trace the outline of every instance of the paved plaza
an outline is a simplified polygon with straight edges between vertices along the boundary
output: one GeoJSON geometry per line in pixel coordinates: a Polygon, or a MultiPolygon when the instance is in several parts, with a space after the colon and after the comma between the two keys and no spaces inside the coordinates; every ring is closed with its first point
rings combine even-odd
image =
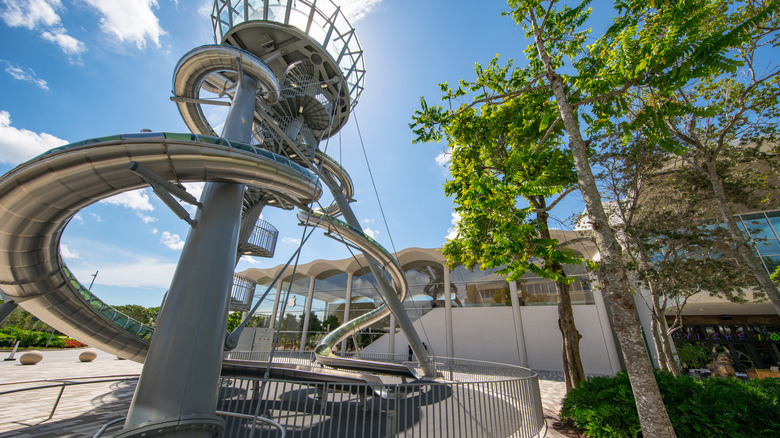
{"type": "MultiPolygon", "coordinates": [[[[135,388],[135,378],[141,371],[143,365],[131,361],[123,360],[99,351],[96,360],[86,363],[79,362],[78,357],[84,349],[43,351],[44,358],[40,363],[30,366],[21,365],[18,359],[22,352],[16,353],[16,361],[0,361],[0,393],[30,387],[55,386],[50,388],[0,395],[0,437],[7,438],[36,437],[44,438],[67,437],[91,437],[104,425],[110,421],[125,416],[135,388]],[[102,382],[86,384],[70,384],[65,388],[52,418],[48,419],[60,392],[62,382],[76,383],[85,380],[102,382]]],[[[556,420],[562,398],[565,392],[565,385],[555,373],[540,372],[540,385],[545,416],[549,425],[556,420]]],[[[549,428],[547,436],[557,438],[564,436],[549,428]]],[[[5,359],[9,353],[0,351],[0,358],[5,359]]],[[[111,427],[107,432],[116,432],[120,426],[111,427]]]]}

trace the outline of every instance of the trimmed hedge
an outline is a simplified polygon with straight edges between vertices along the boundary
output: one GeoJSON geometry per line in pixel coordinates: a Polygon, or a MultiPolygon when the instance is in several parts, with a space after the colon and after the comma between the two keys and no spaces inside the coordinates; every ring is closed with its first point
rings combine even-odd
{"type": "MultiPolygon", "coordinates": [[[[24,330],[14,327],[8,327],[0,329],[0,347],[13,347],[18,339],[20,342],[20,348],[44,347],[49,339],[50,333],[37,331],[24,330]]],[[[49,344],[49,348],[63,348],[67,346],[65,342],[59,335],[53,335],[49,344]]]]}
{"type": "MultiPolygon", "coordinates": [[[[689,376],[675,377],[669,373],[657,372],[656,376],[669,416],[678,436],[689,438],[740,438],[775,438],[779,436],[780,426],[780,380],[772,379],[741,381],[737,379],[710,378],[699,381],[689,376]]],[[[638,416],[628,375],[623,372],[611,378],[605,377],[591,378],[572,390],[564,400],[561,415],[562,419],[570,419],[589,436],[596,438],[633,438],[641,435],[638,416]]]]}

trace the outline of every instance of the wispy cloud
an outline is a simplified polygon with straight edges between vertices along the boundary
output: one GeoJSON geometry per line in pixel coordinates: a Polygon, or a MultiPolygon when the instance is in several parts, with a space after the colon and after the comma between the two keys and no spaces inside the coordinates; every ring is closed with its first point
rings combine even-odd
{"type": "Polygon", "coordinates": [[[337,0],[336,3],[340,6],[342,11],[351,23],[357,22],[374,11],[377,6],[383,1],[381,0],[337,0]]]}
{"type": "Polygon", "coordinates": [[[183,249],[185,243],[178,234],[171,233],[167,231],[163,231],[161,237],[160,242],[169,248],[173,250],[179,250],[183,249]]]}
{"type": "Polygon", "coordinates": [[[448,148],[443,150],[439,153],[435,159],[436,163],[441,166],[448,167],[451,159],[452,153],[451,149],[449,148],[448,148]]]}
{"type": "Polygon", "coordinates": [[[60,247],[61,252],[62,256],[67,260],[65,261],[73,260],[81,258],[80,257],[77,251],[70,250],[68,246],[64,244],[63,243],[60,247]]]}
{"type": "Polygon", "coordinates": [[[37,77],[36,73],[30,68],[25,67],[12,63],[9,61],[0,59],[0,63],[5,65],[4,71],[14,78],[14,79],[32,83],[39,88],[48,92],[49,88],[46,81],[37,77]]]}
{"type": "Polygon", "coordinates": [[[46,40],[57,44],[64,53],[72,58],[72,62],[80,62],[79,55],[86,50],[86,44],[67,34],[67,30],[61,25],[61,18],[57,10],[65,10],[60,0],[1,0],[5,8],[0,13],[0,18],[10,27],[20,27],[39,32],[41,37],[46,40]]]}
{"type": "Polygon", "coordinates": [[[145,48],[147,42],[152,42],[156,47],[160,47],[160,37],[166,32],[160,27],[159,20],[153,10],[158,8],[158,0],[125,0],[117,1],[95,0],[83,0],[89,5],[97,9],[100,15],[100,26],[104,33],[115,36],[119,41],[133,43],[140,49],[145,48]]]}
{"type": "Polygon", "coordinates": [[[77,214],[73,216],[72,221],[72,222],[74,221],[82,225],[85,223],[83,216],[80,215],[82,214],[77,214]]]}
{"type": "Polygon", "coordinates": [[[152,223],[158,221],[158,218],[154,217],[155,216],[146,215],[140,212],[136,212],[137,216],[146,224],[152,223]]]}
{"type": "Polygon", "coordinates": [[[154,211],[154,206],[150,203],[148,194],[146,192],[147,189],[138,189],[140,190],[128,191],[99,201],[102,203],[121,206],[138,211],[154,211]]]}
{"type": "Polygon", "coordinates": [[[299,238],[283,237],[282,239],[282,243],[289,244],[300,245],[301,241],[301,239],[299,238]]]}
{"type": "Polygon", "coordinates": [[[380,232],[376,230],[374,230],[368,227],[365,227],[363,230],[365,234],[374,239],[376,239],[380,232]]]}
{"type": "Polygon", "coordinates": [[[457,212],[453,211],[452,216],[451,222],[452,226],[448,230],[448,234],[446,235],[446,239],[451,240],[456,238],[458,234],[458,224],[462,216],[457,212]]]}
{"type": "Polygon", "coordinates": [[[86,51],[86,45],[77,39],[67,34],[65,28],[61,27],[51,29],[51,31],[44,31],[41,33],[41,37],[46,40],[57,44],[66,55],[77,56],[86,51]]]}
{"type": "Polygon", "coordinates": [[[155,287],[163,289],[169,287],[176,265],[175,261],[166,259],[156,255],[150,255],[129,250],[122,246],[108,244],[103,241],[74,237],[70,237],[66,235],[61,246],[61,252],[63,246],[79,249],[79,258],[68,260],[68,266],[81,281],[88,281],[95,271],[99,271],[95,284],[108,286],[131,287],[155,287]]]}
{"type": "Polygon", "coordinates": [[[38,133],[24,129],[19,129],[11,126],[11,118],[9,112],[0,110],[0,163],[6,163],[15,165],[28,160],[52,148],[69,143],[67,141],[59,138],[47,133],[38,133]]]}
{"type": "Polygon", "coordinates": [[[1,0],[5,8],[0,14],[0,16],[7,25],[11,27],[23,27],[32,30],[40,25],[45,26],[52,26],[60,23],[60,18],[55,8],[62,8],[60,0],[1,0]]]}

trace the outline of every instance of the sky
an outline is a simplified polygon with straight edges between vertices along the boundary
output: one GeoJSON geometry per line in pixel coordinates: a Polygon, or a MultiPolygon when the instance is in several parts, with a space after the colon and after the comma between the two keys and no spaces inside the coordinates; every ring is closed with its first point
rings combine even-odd
{"type": "MultiPolygon", "coordinates": [[[[0,0],[0,175],[50,148],[85,139],[149,129],[153,131],[188,132],[174,103],[170,101],[173,69],[180,57],[196,46],[213,43],[210,16],[212,0],[0,0]]],[[[503,1],[427,0],[337,0],[356,31],[364,53],[366,68],[365,90],[346,127],[320,148],[341,162],[352,177],[356,190],[353,208],[365,231],[391,251],[412,247],[439,248],[453,229],[453,202],[444,196],[442,186],[447,177],[445,143],[411,144],[413,136],[408,126],[422,95],[431,103],[439,103],[439,83],[474,78],[474,62],[486,64],[498,53],[502,59],[524,59],[525,38],[522,29],[501,13],[509,9],[503,1]]],[[[60,246],[66,263],[85,286],[94,279],[93,292],[109,304],[159,305],[168,287],[189,227],[179,219],[148,188],[107,199],[82,210],[66,228],[60,246]]],[[[280,230],[274,258],[243,258],[236,269],[266,268],[285,263],[297,248],[302,232],[294,212],[265,208],[263,218],[280,230]]],[[[350,257],[348,249],[316,231],[301,253],[300,262],[350,257]]],[[[575,198],[558,211],[561,219],[584,208],[575,198]]],[[[187,188],[199,196],[200,185],[187,188]]]]}

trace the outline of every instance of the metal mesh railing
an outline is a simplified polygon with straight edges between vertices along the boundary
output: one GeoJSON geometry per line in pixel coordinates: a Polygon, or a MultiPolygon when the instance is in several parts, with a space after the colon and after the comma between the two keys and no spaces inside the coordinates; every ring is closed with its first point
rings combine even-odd
{"type": "Polygon", "coordinates": [[[235,273],[234,272],[231,292],[230,311],[249,311],[251,307],[251,303],[253,298],[255,289],[257,282],[251,278],[235,273]]]}
{"type": "Polygon", "coordinates": [[[277,22],[296,27],[305,33],[329,53],[341,71],[346,82],[345,86],[350,96],[351,103],[350,108],[354,108],[364,88],[365,69],[362,49],[353,29],[347,20],[341,8],[331,1],[291,0],[280,1],[260,0],[215,0],[211,15],[213,29],[216,43],[220,43],[231,28],[243,22],[257,20],[277,22]]]}
{"type": "MultiPolygon", "coordinates": [[[[383,385],[385,397],[378,396],[375,388],[367,384],[308,382],[275,380],[263,383],[261,379],[249,378],[221,378],[219,410],[252,416],[256,414],[277,421],[287,432],[287,436],[304,438],[325,436],[356,437],[537,437],[544,427],[544,421],[537,375],[532,370],[506,365],[437,357],[436,361],[446,381],[422,381],[383,385]]],[[[251,429],[251,419],[229,418],[225,435],[233,437],[248,437],[251,429]]],[[[257,424],[254,436],[277,437],[278,432],[268,426],[257,424]]]]}

